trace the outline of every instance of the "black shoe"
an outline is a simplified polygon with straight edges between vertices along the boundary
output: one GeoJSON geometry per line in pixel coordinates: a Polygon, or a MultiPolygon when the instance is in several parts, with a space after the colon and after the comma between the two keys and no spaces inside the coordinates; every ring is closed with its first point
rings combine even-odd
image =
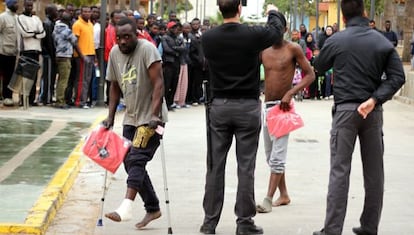
{"type": "Polygon", "coordinates": [[[364,230],[363,228],[359,227],[356,227],[352,228],[353,233],[355,233],[357,235],[375,235],[377,234],[371,233],[370,233],[364,230]]]}
{"type": "Polygon", "coordinates": [[[263,229],[260,227],[253,224],[249,225],[237,225],[236,234],[237,235],[248,235],[263,234],[263,229]]]}
{"type": "Polygon", "coordinates": [[[211,225],[207,224],[203,224],[200,228],[200,233],[207,234],[215,234],[215,228],[211,225]]]}
{"type": "Polygon", "coordinates": [[[331,235],[327,233],[326,233],[324,229],[321,229],[323,230],[313,232],[313,235],[331,235]]]}

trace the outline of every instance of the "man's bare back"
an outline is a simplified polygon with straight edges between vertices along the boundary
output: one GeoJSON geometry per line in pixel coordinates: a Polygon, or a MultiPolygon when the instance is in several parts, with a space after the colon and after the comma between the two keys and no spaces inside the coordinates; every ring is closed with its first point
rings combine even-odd
{"type": "MultiPolygon", "coordinates": [[[[298,44],[289,42],[284,40],[281,45],[274,45],[264,50],[261,55],[262,61],[265,71],[265,101],[282,100],[286,93],[292,89],[292,82],[294,75],[296,64],[299,64],[305,74],[304,80],[307,82],[303,85],[299,84],[303,88],[293,89],[298,90],[302,89],[310,83],[313,79],[313,72],[308,61],[303,53],[301,48],[298,44]]],[[[291,92],[292,96],[297,92],[291,92]]],[[[285,102],[289,102],[287,99],[285,102]]]]}

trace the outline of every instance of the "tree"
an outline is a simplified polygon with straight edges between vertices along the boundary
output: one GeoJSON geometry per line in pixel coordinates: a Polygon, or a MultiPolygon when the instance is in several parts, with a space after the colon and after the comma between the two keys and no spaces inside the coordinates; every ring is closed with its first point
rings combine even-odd
{"type": "Polygon", "coordinates": [[[409,62],[411,57],[411,46],[410,42],[412,37],[414,24],[414,0],[405,0],[405,11],[404,15],[406,16],[403,30],[404,30],[403,39],[404,40],[403,49],[402,60],[405,62],[409,62]]]}
{"type": "Polygon", "coordinates": [[[159,15],[163,14],[162,18],[167,19],[168,17],[169,11],[174,11],[178,14],[180,14],[186,11],[186,7],[188,7],[188,11],[192,10],[194,8],[189,0],[158,0],[155,5],[155,8],[158,15],[159,15]],[[162,7],[164,9],[161,9],[161,5],[162,7]]]}

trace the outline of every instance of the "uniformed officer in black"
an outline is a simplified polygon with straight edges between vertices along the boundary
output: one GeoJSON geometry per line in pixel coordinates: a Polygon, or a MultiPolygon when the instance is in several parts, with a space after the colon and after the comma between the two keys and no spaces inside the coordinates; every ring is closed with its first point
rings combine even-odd
{"type": "Polygon", "coordinates": [[[358,136],[360,143],[365,192],[364,207],[360,219],[360,227],[353,228],[354,233],[360,235],[378,235],[378,228],[383,204],[384,182],[383,155],[384,151],[383,138],[383,113],[382,104],[391,99],[405,82],[405,76],[400,58],[393,46],[383,35],[369,27],[369,21],[364,15],[364,5],[363,0],[341,0],[341,8],[346,29],[335,34],[327,40],[319,55],[315,60],[315,69],[320,72],[325,71],[333,67],[334,75],[334,103],[330,145],[331,159],[326,215],[324,227],[321,231],[314,232],[313,235],[341,235],[346,212],[352,156],[356,139],[358,136]],[[381,79],[383,72],[387,79],[381,79]]]}

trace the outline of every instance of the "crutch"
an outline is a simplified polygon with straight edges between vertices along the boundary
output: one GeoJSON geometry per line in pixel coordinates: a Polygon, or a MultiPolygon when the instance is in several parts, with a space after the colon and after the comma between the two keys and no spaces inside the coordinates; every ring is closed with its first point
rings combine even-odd
{"type": "MultiPolygon", "coordinates": [[[[165,158],[165,154],[163,140],[163,136],[161,133],[160,144],[160,151],[162,166],[163,170],[163,174],[164,188],[165,194],[166,210],[167,214],[168,230],[168,234],[173,234],[171,225],[171,221],[169,203],[168,188],[167,184],[166,169],[165,158]]],[[[156,131],[160,129],[163,129],[163,127],[159,126],[158,127],[156,131]]],[[[160,132],[162,133],[163,131],[161,130],[160,132]]]]}
{"type": "Polygon", "coordinates": [[[107,187],[107,170],[105,170],[104,182],[103,187],[103,191],[101,199],[101,201],[100,216],[97,222],[97,226],[103,226],[103,216],[104,204],[105,198],[107,187]]]}

